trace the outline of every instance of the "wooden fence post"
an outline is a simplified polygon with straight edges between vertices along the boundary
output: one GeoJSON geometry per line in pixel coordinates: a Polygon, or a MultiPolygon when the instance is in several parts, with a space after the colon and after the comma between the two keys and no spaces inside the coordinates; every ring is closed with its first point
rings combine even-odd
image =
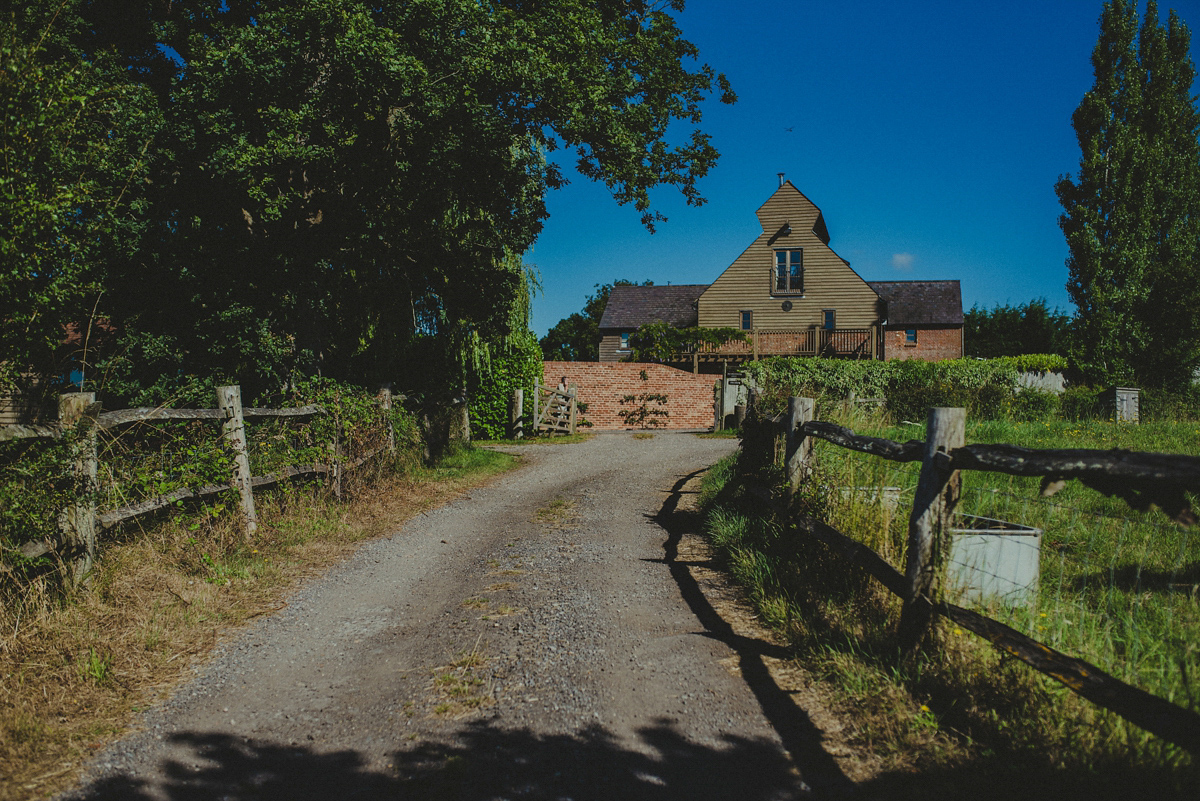
{"type": "Polygon", "coordinates": [[[396,448],[394,427],[392,421],[391,414],[393,398],[391,387],[384,387],[380,389],[379,406],[385,413],[387,424],[387,430],[388,448],[389,452],[394,453],[396,448]]]}
{"type": "Polygon", "coordinates": [[[222,428],[223,434],[229,446],[234,451],[234,463],[232,473],[232,484],[239,492],[242,512],[244,520],[245,533],[252,536],[257,531],[257,519],[252,490],[252,474],[248,463],[247,444],[241,397],[240,385],[218,387],[216,392],[218,406],[226,416],[222,428]]]}
{"type": "Polygon", "coordinates": [[[815,415],[815,399],[791,396],[788,402],[788,413],[786,421],[786,466],[789,491],[794,494],[811,473],[812,449],[812,439],[803,433],[802,424],[813,420],[815,415]]]}
{"type": "Polygon", "coordinates": [[[513,390],[510,406],[510,422],[508,436],[513,439],[523,439],[524,434],[523,427],[523,388],[518,388],[513,390]]]}
{"type": "Polygon", "coordinates": [[[342,438],[342,430],[340,418],[335,417],[334,422],[333,440],[330,444],[331,457],[330,472],[331,483],[336,501],[341,502],[342,498],[342,474],[343,470],[342,459],[343,455],[342,438]]]}
{"type": "Polygon", "coordinates": [[[533,429],[530,436],[535,436],[539,434],[540,412],[539,407],[541,391],[541,384],[535,381],[533,392],[533,417],[532,415],[533,429]]]}
{"type": "Polygon", "coordinates": [[[933,596],[944,557],[951,517],[960,495],[961,479],[958,470],[948,470],[937,457],[965,444],[966,411],[961,408],[934,407],[929,411],[924,456],[910,520],[906,557],[906,586],[908,594],[902,609],[899,631],[900,644],[907,656],[914,654],[927,633],[933,614],[933,596]]]}
{"type": "Polygon", "coordinates": [[[577,385],[571,384],[568,390],[569,402],[569,432],[572,436],[576,433],[577,411],[577,385]]]}
{"type": "Polygon", "coordinates": [[[80,439],[73,444],[71,470],[73,499],[59,515],[59,528],[70,551],[73,564],[66,579],[74,586],[78,586],[89,579],[96,552],[96,501],[98,464],[96,421],[99,409],[95,401],[95,393],[73,393],[59,396],[59,424],[65,430],[72,427],[79,427],[80,439]]]}

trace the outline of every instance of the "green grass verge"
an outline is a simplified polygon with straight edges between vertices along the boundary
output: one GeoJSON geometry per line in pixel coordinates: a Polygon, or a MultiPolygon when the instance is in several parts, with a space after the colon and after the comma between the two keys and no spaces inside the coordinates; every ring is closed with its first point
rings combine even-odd
{"type": "Polygon", "coordinates": [[[580,432],[575,434],[571,434],[548,436],[541,436],[519,439],[501,439],[482,441],[475,443],[482,447],[497,445],[554,445],[575,444],[587,441],[595,435],[589,432],[580,432]]]}
{"type": "MultiPolygon", "coordinates": [[[[1032,789],[1066,798],[1147,797],[1193,798],[1200,786],[1197,764],[1189,755],[1078,698],[1067,689],[951,625],[939,623],[932,645],[912,664],[900,661],[894,636],[899,601],[827,549],[790,530],[786,522],[763,514],[760,502],[744,493],[747,480],[778,484],[782,473],[772,465],[752,465],[739,452],[711,468],[700,496],[710,540],[763,619],[788,635],[802,664],[824,680],[849,717],[862,744],[880,756],[886,769],[878,782],[889,797],[955,797],[1022,798],[1032,789]]],[[[1157,510],[1142,513],[1073,483],[1052,499],[1038,499],[1038,480],[967,472],[959,510],[1043,528],[1040,590],[1030,606],[987,603],[983,611],[1065,652],[1083,657],[1122,679],[1190,708],[1200,700],[1200,619],[1195,598],[1200,594],[1200,534],[1168,524],[1157,510]]],[[[902,570],[908,515],[919,465],[899,465],[817,442],[817,473],[796,499],[799,507],[868,545],[902,570]],[[874,487],[898,487],[899,505],[891,509],[874,487]]],[[[1040,448],[1120,448],[1196,454],[1200,448],[1200,428],[1193,424],[1036,423],[982,422],[969,425],[967,442],[1005,442],[1040,448]]],[[[923,427],[860,418],[850,422],[859,432],[900,440],[924,438],[923,427]]]]}

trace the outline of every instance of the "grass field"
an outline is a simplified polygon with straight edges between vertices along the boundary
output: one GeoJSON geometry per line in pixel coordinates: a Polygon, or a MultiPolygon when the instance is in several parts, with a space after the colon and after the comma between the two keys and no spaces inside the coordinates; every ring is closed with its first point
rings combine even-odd
{"type": "MultiPolygon", "coordinates": [[[[863,740],[886,755],[898,773],[925,771],[962,779],[960,768],[973,766],[972,776],[993,776],[1016,764],[1089,797],[1104,797],[1129,783],[1171,797],[1195,797],[1197,769],[1188,755],[1088,703],[952,625],[940,624],[933,644],[914,665],[898,661],[894,636],[898,601],[830,553],[741,501],[741,471],[734,460],[711,470],[705,489],[710,535],[765,617],[789,633],[802,662],[828,680],[860,726],[863,740]]],[[[1125,681],[1194,709],[1200,699],[1200,613],[1200,536],[1171,523],[1155,509],[1143,514],[1073,482],[1051,499],[1038,498],[1038,480],[966,472],[959,511],[1043,529],[1039,589],[1028,604],[986,603],[983,611],[1056,648],[1088,660],[1125,681]]],[[[817,442],[817,472],[798,502],[843,532],[869,545],[902,571],[908,517],[919,464],[900,465],[817,442]],[[896,488],[886,495],[874,489],[882,486],[896,488]],[[885,499],[899,495],[895,509],[885,499]]],[[[1114,448],[1200,455],[1200,427],[1195,424],[1025,423],[986,421],[968,425],[967,442],[1004,442],[1038,448],[1114,448]]],[[[924,439],[923,425],[893,426],[881,417],[837,420],[862,432],[895,440],[924,439]]]]}

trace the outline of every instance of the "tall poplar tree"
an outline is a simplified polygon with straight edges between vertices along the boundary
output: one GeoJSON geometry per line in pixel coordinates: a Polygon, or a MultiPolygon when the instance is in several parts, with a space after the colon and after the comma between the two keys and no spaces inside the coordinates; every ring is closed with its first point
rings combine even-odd
{"type": "Polygon", "coordinates": [[[1200,146],[1197,141],[1199,118],[1190,92],[1195,71],[1189,57],[1190,33],[1173,11],[1163,28],[1155,1],[1149,1],[1140,31],[1135,2],[1113,0],[1105,4],[1100,20],[1100,37],[1091,57],[1096,81],[1072,117],[1081,152],[1078,177],[1062,176],[1055,189],[1065,210],[1059,221],[1070,248],[1068,292],[1079,310],[1071,356],[1093,381],[1179,387],[1186,384],[1200,362],[1200,265],[1196,264],[1200,231],[1200,146]]]}

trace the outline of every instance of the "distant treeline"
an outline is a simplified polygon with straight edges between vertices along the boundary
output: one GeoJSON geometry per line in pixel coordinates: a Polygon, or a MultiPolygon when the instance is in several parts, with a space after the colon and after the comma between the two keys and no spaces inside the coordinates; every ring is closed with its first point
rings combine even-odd
{"type": "Polygon", "coordinates": [[[988,358],[1040,353],[1068,355],[1072,316],[1056,308],[1049,308],[1045,299],[1039,298],[1020,305],[998,304],[989,309],[977,304],[964,314],[965,352],[967,356],[988,358]]]}

